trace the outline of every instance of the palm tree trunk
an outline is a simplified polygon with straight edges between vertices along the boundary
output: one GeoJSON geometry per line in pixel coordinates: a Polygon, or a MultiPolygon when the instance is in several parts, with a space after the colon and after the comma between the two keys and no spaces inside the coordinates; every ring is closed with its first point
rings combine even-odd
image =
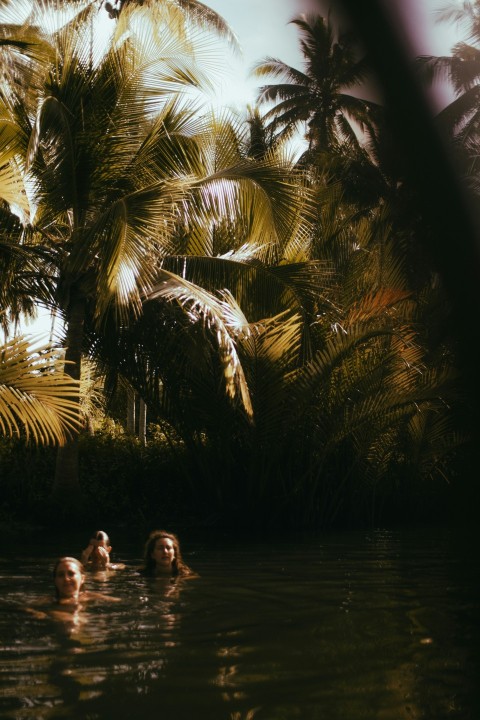
{"type": "MultiPolygon", "coordinates": [[[[81,512],[82,496],[79,478],[79,432],[75,432],[64,446],[58,448],[56,460],[55,475],[51,499],[56,511],[61,516],[70,517],[81,512]]],[[[79,379],[81,372],[81,355],[83,339],[85,316],[85,298],[72,289],[71,299],[67,322],[65,365],[65,372],[75,379],[79,379]]]]}

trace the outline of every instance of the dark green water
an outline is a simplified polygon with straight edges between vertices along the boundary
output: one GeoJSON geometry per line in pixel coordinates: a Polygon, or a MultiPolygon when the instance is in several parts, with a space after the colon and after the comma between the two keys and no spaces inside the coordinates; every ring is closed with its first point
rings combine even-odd
{"type": "Polygon", "coordinates": [[[480,716],[480,647],[478,554],[472,543],[476,533],[432,530],[378,531],[330,535],[313,540],[278,539],[259,543],[249,539],[221,545],[213,542],[183,543],[187,561],[201,576],[177,586],[139,576],[135,571],[140,563],[141,548],[112,537],[117,559],[128,567],[102,580],[88,576],[87,585],[122,598],[118,604],[90,604],[77,626],[53,619],[39,620],[16,609],[15,603],[27,604],[52,591],[51,568],[57,554],[79,554],[83,547],[54,547],[39,542],[6,547],[0,565],[0,640],[0,717],[5,720],[60,719],[110,720],[163,718],[167,720],[407,720],[478,720],[480,716]]]}

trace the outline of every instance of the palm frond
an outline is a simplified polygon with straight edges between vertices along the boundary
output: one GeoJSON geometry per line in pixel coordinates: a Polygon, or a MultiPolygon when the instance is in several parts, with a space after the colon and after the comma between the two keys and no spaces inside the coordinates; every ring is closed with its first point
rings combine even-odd
{"type": "Polygon", "coordinates": [[[246,414],[251,416],[253,412],[248,389],[243,369],[234,343],[231,335],[241,335],[249,332],[249,325],[238,305],[227,291],[222,292],[222,298],[218,299],[201,288],[166,271],[162,271],[162,279],[151,291],[147,296],[148,300],[163,298],[170,302],[176,301],[192,322],[203,322],[215,332],[222,364],[224,369],[224,376],[226,393],[232,400],[239,397],[246,414]]]}
{"type": "Polygon", "coordinates": [[[77,430],[81,424],[78,402],[79,396],[79,385],[63,372],[64,360],[57,349],[53,349],[48,345],[33,347],[25,337],[18,337],[0,347],[0,431],[6,435],[18,435],[25,433],[26,439],[41,444],[64,444],[71,433],[77,430]]]}

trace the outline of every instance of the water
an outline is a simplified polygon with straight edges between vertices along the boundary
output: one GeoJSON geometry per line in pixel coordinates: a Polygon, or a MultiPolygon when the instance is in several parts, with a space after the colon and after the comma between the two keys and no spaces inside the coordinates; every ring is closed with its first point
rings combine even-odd
{"type": "Polygon", "coordinates": [[[0,565],[0,639],[0,718],[18,720],[107,720],[164,718],[168,720],[433,720],[478,720],[480,716],[480,654],[478,556],[469,536],[446,530],[360,532],[331,535],[313,540],[278,539],[259,543],[247,538],[238,543],[184,543],[186,560],[201,576],[176,585],[138,576],[141,548],[117,543],[117,559],[128,567],[102,580],[88,576],[88,587],[120,597],[121,602],[90,604],[78,626],[70,622],[38,619],[24,613],[20,607],[52,591],[50,571],[58,549],[38,543],[7,548],[0,565]]]}

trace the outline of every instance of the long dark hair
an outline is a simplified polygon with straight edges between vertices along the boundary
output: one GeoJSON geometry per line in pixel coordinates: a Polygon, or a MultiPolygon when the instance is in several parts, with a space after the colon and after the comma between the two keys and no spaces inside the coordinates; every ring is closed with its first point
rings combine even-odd
{"type": "Polygon", "coordinates": [[[182,558],[179,539],[175,534],[164,530],[155,530],[150,533],[144,547],[144,566],[141,572],[145,575],[155,575],[156,562],[152,557],[152,553],[158,540],[162,538],[168,539],[172,541],[175,555],[172,564],[172,577],[185,576],[193,574],[191,569],[184,562],[182,558]]]}

